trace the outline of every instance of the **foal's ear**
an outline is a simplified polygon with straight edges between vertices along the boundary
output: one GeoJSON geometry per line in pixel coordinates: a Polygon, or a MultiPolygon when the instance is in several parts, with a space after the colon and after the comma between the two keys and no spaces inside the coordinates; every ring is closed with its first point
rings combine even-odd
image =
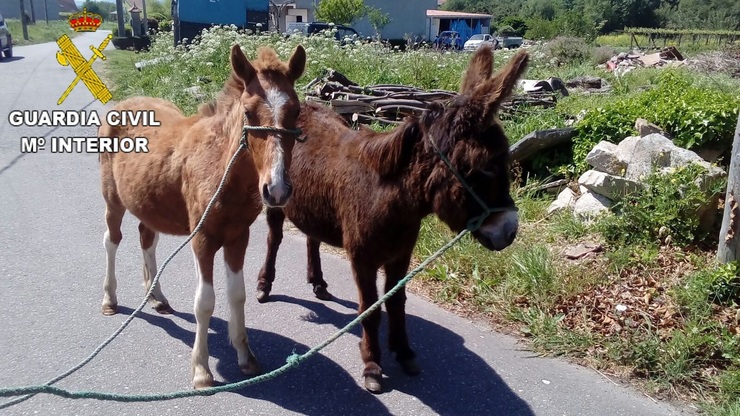
{"type": "Polygon", "coordinates": [[[491,76],[493,64],[493,53],[491,48],[484,45],[477,49],[477,50],[471,59],[467,70],[462,81],[460,92],[463,94],[470,91],[476,86],[488,80],[491,76]]]}
{"type": "Polygon", "coordinates": [[[243,82],[245,87],[250,84],[256,73],[255,69],[243,53],[239,45],[236,44],[232,46],[230,59],[232,68],[235,75],[243,82]]]}
{"type": "Polygon", "coordinates": [[[288,66],[289,69],[288,74],[289,79],[294,82],[303,75],[305,69],[306,59],[306,54],[305,50],[302,45],[298,45],[294,51],[289,61],[288,66]]]}
{"type": "Polygon", "coordinates": [[[486,101],[487,103],[487,113],[492,116],[498,109],[503,100],[509,97],[515,88],[518,80],[526,70],[529,62],[529,56],[527,52],[522,50],[512,57],[506,66],[497,72],[485,85],[480,87],[479,92],[487,95],[486,101]]]}

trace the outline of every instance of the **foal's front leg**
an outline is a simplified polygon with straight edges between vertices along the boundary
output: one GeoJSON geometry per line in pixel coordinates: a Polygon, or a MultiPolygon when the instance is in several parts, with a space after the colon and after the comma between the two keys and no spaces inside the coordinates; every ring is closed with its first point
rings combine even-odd
{"type": "Polygon", "coordinates": [[[197,234],[193,239],[191,243],[194,256],[198,284],[194,300],[194,312],[196,320],[196,333],[191,358],[191,375],[193,386],[197,389],[211,387],[214,381],[213,376],[209,368],[209,354],[207,341],[209,325],[215,306],[215,294],[213,286],[213,260],[218,247],[201,234],[197,234]]]}
{"type": "Polygon", "coordinates": [[[239,367],[244,375],[253,376],[261,373],[261,368],[249,346],[245,325],[245,304],[246,296],[243,271],[243,266],[246,249],[248,244],[249,235],[248,230],[245,236],[237,241],[224,245],[224,256],[227,279],[227,293],[231,316],[229,320],[228,330],[231,343],[237,352],[239,367]]]}
{"type": "MultiPolygon", "coordinates": [[[[362,339],[359,344],[362,359],[365,364],[363,374],[365,388],[374,393],[382,393],[382,369],[380,365],[381,357],[381,352],[379,340],[379,329],[381,318],[381,311],[379,307],[360,322],[363,328],[362,339]]],[[[358,289],[359,299],[358,314],[364,313],[378,298],[376,283],[377,271],[374,267],[363,264],[358,258],[360,256],[353,256],[351,260],[354,278],[358,289]]]]}

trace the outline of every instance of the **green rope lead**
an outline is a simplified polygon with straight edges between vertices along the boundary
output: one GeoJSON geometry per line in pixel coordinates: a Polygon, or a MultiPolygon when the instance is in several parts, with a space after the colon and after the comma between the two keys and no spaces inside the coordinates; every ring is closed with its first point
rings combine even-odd
{"type": "Polygon", "coordinates": [[[148,402],[169,400],[197,396],[206,396],[221,392],[231,391],[272,379],[286,372],[293,367],[297,367],[303,361],[309,358],[344,334],[375,310],[429,264],[438,258],[453,246],[468,233],[468,229],[464,230],[412,270],[382,297],[369,308],[345,326],[323,342],[303,354],[291,354],[284,365],[268,373],[238,382],[197,390],[186,390],[164,393],[137,395],[130,395],[92,391],[82,391],[74,392],[47,384],[41,385],[0,389],[0,396],[16,396],[24,394],[33,394],[45,393],[71,399],[92,399],[123,402],[148,402]]]}
{"type": "MultiPolygon", "coordinates": [[[[126,328],[135,317],[146,305],[164,269],[171,260],[196,234],[202,227],[208,214],[222,190],[229,173],[233,166],[238,156],[247,145],[246,136],[247,127],[251,127],[245,125],[243,131],[240,145],[227,166],[222,179],[215,193],[207,205],[199,222],[189,236],[164,261],[152,281],[152,283],[142,302],[119,327],[119,328],[104,341],[86,358],[78,364],[65,372],[48,381],[44,386],[50,386],[72,374],[87,364],[93,359],[111,342],[126,328]]],[[[8,401],[0,404],[0,410],[22,402],[32,397],[36,393],[8,401]]],[[[0,396],[7,396],[1,393],[0,396]]],[[[0,389],[1,392],[6,389],[0,389]]]]}

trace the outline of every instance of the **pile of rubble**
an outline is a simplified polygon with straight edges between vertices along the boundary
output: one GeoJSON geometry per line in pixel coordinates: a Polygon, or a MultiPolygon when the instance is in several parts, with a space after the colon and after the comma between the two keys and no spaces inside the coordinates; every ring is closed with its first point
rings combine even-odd
{"type": "MultiPolygon", "coordinates": [[[[725,171],[719,167],[713,166],[694,152],[677,146],[655,126],[640,118],[635,125],[641,136],[627,137],[618,144],[605,141],[598,143],[587,156],[587,162],[594,168],[581,175],[578,181],[578,194],[569,188],[564,189],[548,209],[548,213],[566,210],[574,213],[579,220],[588,222],[598,215],[609,212],[609,208],[622,197],[643,187],[642,180],[652,172],[654,167],[663,172],[668,172],[695,162],[709,169],[703,180],[708,185],[712,181],[725,175],[725,171]]],[[[703,212],[696,214],[701,217],[703,212]]]]}
{"type": "Polygon", "coordinates": [[[637,51],[631,53],[623,52],[613,57],[604,64],[598,66],[609,71],[614,71],[616,75],[621,75],[639,67],[652,67],[675,66],[680,66],[685,64],[685,59],[675,47],[672,46],[664,48],[658,52],[647,54],[637,51]]]}

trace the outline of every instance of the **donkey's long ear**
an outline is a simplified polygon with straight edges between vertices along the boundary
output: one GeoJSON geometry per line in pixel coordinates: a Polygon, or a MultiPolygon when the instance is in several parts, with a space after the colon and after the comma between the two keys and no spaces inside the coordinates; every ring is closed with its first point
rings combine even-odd
{"type": "Polygon", "coordinates": [[[460,91],[462,95],[470,91],[476,86],[481,84],[486,81],[491,77],[493,64],[493,52],[491,48],[484,45],[477,49],[477,50],[471,59],[467,70],[463,78],[460,91]]]}
{"type": "Polygon", "coordinates": [[[302,45],[298,45],[295,50],[289,61],[288,66],[289,70],[287,74],[290,80],[294,82],[303,75],[305,69],[306,59],[306,54],[305,50],[302,45]]]}
{"type": "Polygon", "coordinates": [[[256,74],[256,70],[255,69],[243,53],[239,45],[236,44],[232,46],[230,59],[233,72],[238,79],[242,81],[245,87],[251,83],[256,74]]]}
{"type": "Polygon", "coordinates": [[[486,112],[488,116],[493,116],[498,109],[500,105],[512,92],[515,88],[520,77],[526,71],[529,61],[529,54],[525,51],[520,51],[511,58],[507,65],[496,73],[493,78],[478,90],[477,93],[482,93],[487,95],[486,99],[487,107],[486,112]]]}

